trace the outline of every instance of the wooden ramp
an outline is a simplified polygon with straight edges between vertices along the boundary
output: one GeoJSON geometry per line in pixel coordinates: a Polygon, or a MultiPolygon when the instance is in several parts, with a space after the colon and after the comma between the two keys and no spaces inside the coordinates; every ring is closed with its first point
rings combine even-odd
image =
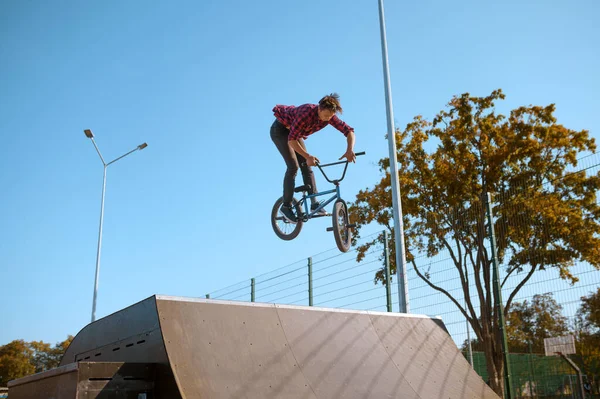
{"type": "Polygon", "coordinates": [[[161,383],[157,384],[155,397],[184,398],[300,398],[304,399],[343,398],[401,398],[405,399],[498,398],[470,366],[451,339],[441,320],[418,315],[344,310],[160,296],[154,296],[88,325],[74,339],[63,358],[61,366],[79,362],[118,362],[156,364],[161,383]]]}

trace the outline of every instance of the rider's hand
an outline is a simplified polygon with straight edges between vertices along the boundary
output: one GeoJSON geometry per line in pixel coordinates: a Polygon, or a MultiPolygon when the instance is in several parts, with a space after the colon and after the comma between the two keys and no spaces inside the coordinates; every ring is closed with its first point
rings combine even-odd
{"type": "Polygon", "coordinates": [[[317,157],[313,156],[310,156],[306,158],[307,164],[309,166],[316,166],[316,164],[320,163],[319,159],[317,157]]]}
{"type": "Polygon", "coordinates": [[[340,160],[344,158],[346,158],[348,162],[355,162],[356,160],[356,156],[353,150],[347,150],[345,154],[341,157],[338,159],[340,160]]]}

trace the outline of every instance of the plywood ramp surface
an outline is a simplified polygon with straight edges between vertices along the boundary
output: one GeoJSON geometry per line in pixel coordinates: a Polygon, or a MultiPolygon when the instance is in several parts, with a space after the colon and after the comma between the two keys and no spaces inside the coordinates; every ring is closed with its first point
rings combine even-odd
{"type": "Polygon", "coordinates": [[[83,361],[132,362],[156,363],[163,381],[172,381],[182,398],[296,399],[387,398],[422,399],[499,399],[472,369],[447,332],[441,320],[419,315],[330,309],[164,296],[156,295],[88,325],[76,336],[63,359],[64,363],[83,361]]]}
{"type": "Polygon", "coordinates": [[[421,316],[262,304],[224,302],[158,297],[157,306],[167,354],[183,398],[240,398],[420,398],[424,399],[447,398],[497,398],[466,361],[439,320],[421,316]]]}

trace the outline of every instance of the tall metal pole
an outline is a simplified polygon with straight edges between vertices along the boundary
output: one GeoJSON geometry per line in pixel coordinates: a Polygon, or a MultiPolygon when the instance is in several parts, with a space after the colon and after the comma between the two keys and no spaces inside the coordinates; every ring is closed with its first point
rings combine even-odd
{"type": "Polygon", "coordinates": [[[501,344],[505,368],[504,371],[504,386],[505,384],[504,397],[507,399],[512,399],[516,397],[512,383],[512,376],[508,344],[507,340],[506,325],[504,314],[504,307],[502,297],[502,288],[500,282],[498,268],[498,260],[496,248],[496,242],[494,226],[494,219],[491,195],[488,191],[485,196],[486,201],[489,230],[489,239],[492,258],[494,295],[495,299],[495,305],[498,316],[498,321],[501,337],[501,344]]]}
{"type": "Polygon", "coordinates": [[[391,87],[389,73],[387,46],[384,12],[383,0],[379,0],[379,11],[384,77],[384,82],[386,98],[387,127],[388,135],[389,154],[392,191],[392,196],[394,216],[395,249],[396,267],[398,284],[399,306],[399,312],[404,313],[410,313],[408,293],[408,287],[406,273],[406,263],[403,222],[397,163],[395,131],[392,104],[391,87]]]}
{"type": "Polygon", "coordinates": [[[391,276],[389,256],[389,246],[388,231],[384,229],[384,254],[385,270],[386,276],[385,274],[386,284],[386,294],[387,312],[392,312],[392,307],[391,284],[391,276]]]}
{"type": "Polygon", "coordinates": [[[103,224],[104,204],[105,196],[106,178],[107,166],[105,163],[104,167],[101,204],[100,220],[99,229],[97,249],[95,276],[92,311],[91,320],[93,322],[95,321],[96,309],[98,287],[100,263],[101,250],[102,234],[103,224]]]}

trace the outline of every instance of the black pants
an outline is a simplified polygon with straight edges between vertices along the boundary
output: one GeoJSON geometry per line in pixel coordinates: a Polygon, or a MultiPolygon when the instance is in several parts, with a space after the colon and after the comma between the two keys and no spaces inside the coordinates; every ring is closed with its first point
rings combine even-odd
{"type": "MultiPolygon", "coordinates": [[[[299,168],[303,177],[304,184],[312,186],[309,194],[317,193],[315,178],[311,167],[306,164],[306,159],[291,148],[288,142],[289,130],[276,119],[270,130],[270,135],[274,143],[281,154],[286,164],[287,168],[284,179],[283,186],[283,201],[287,204],[291,204],[293,196],[293,192],[295,187],[295,179],[299,168]]],[[[313,197],[312,202],[316,201],[313,197]]]]}

